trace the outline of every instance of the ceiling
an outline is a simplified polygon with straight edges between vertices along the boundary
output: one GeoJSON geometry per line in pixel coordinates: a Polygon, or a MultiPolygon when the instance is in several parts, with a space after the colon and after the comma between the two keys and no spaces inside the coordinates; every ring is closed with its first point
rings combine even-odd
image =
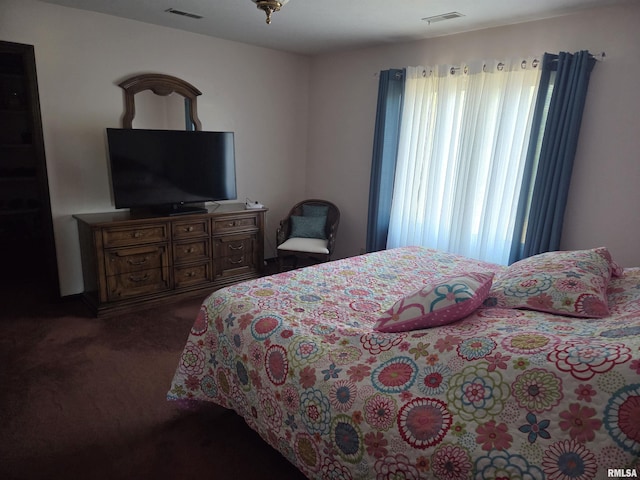
{"type": "Polygon", "coordinates": [[[321,0],[291,0],[273,15],[271,25],[266,24],[265,15],[249,0],[43,0],[49,3],[99,12],[206,35],[295,53],[312,55],[348,48],[354,48],[421,39],[563,15],[587,8],[622,3],[628,0],[321,0]],[[429,23],[422,18],[445,14],[451,12],[458,12],[464,16],[450,20],[429,23]],[[197,19],[165,12],[170,8],[204,17],[197,19]]]}

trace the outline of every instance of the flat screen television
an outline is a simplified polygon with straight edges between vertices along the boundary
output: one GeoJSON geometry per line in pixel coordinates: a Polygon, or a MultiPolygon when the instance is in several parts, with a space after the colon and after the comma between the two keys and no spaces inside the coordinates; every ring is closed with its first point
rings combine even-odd
{"type": "Polygon", "coordinates": [[[203,202],[237,199],[235,165],[234,132],[192,131],[106,128],[112,188],[116,208],[150,208],[162,214],[183,214],[203,211],[203,202]]]}

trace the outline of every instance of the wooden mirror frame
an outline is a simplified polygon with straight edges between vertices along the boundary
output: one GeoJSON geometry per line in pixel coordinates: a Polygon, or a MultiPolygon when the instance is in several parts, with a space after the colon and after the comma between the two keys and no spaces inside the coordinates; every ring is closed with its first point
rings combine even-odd
{"type": "Polygon", "coordinates": [[[146,90],[150,90],[157,95],[162,96],[167,96],[175,92],[188,100],[188,116],[196,131],[201,130],[201,123],[197,117],[197,96],[203,94],[197,88],[185,81],[173,76],[162,74],[141,74],[129,78],[121,82],[119,85],[125,92],[125,112],[122,121],[123,128],[133,128],[133,120],[135,116],[135,94],[146,90]]]}

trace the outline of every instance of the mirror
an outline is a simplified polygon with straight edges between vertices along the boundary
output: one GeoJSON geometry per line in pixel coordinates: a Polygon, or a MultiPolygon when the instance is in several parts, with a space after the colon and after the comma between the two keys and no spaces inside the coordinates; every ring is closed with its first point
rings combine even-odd
{"type": "Polygon", "coordinates": [[[132,128],[151,129],[180,130],[193,130],[193,124],[189,121],[187,113],[185,110],[186,104],[189,100],[174,92],[166,96],[158,96],[150,90],[146,90],[136,94],[135,100],[136,104],[136,115],[132,122],[132,128]]]}
{"type": "Polygon", "coordinates": [[[201,130],[201,123],[197,117],[196,98],[202,93],[190,84],[176,77],[162,74],[144,74],[132,77],[123,81],[118,85],[125,91],[125,111],[122,121],[123,128],[133,128],[134,117],[138,128],[186,130],[201,130]]]}

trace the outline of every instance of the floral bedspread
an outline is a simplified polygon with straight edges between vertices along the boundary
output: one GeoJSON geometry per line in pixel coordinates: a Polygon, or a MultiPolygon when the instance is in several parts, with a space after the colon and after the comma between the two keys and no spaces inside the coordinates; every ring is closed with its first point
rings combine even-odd
{"type": "Polygon", "coordinates": [[[527,479],[580,480],[608,478],[608,469],[628,469],[621,473],[640,474],[640,269],[627,269],[623,277],[611,279],[608,292],[611,316],[603,319],[578,319],[522,310],[482,307],[461,321],[437,328],[392,334],[376,333],[372,328],[379,315],[403,296],[443,276],[471,271],[500,271],[503,267],[419,247],[408,247],[360,256],[241,283],[215,292],[205,301],[189,336],[167,398],[212,402],[234,410],[260,435],[311,479],[527,479]]]}

